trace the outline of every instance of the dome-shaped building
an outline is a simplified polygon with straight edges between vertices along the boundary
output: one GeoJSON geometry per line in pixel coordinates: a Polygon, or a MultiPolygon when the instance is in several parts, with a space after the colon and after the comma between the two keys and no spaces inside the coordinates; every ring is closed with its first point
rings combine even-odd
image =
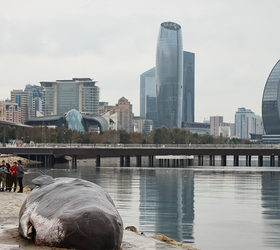
{"type": "Polygon", "coordinates": [[[263,94],[262,103],[262,114],[264,129],[267,135],[280,135],[280,98],[279,94],[280,90],[280,59],[273,68],[269,75],[268,79],[267,79],[263,94]]]}

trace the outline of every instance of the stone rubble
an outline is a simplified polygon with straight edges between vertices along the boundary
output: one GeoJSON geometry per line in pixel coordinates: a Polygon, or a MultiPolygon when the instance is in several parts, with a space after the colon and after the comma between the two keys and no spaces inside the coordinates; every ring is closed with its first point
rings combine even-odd
{"type": "Polygon", "coordinates": [[[16,161],[21,160],[23,164],[23,165],[32,164],[37,164],[42,162],[39,161],[29,160],[25,158],[17,156],[11,155],[1,155],[0,158],[0,164],[2,164],[2,161],[5,160],[5,162],[10,164],[12,167],[13,163],[14,162],[18,162],[16,161]]]}
{"type": "MultiPolygon", "coordinates": [[[[151,238],[164,242],[168,244],[175,245],[173,246],[179,247],[183,249],[190,250],[201,250],[196,248],[195,248],[190,245],[183,245],[183,243],[182,242],[178,242],[160,233],[156,234],[158,235],[152,236],[151,237],[151,238]]],[[[135,234],[139,234],[139,233],[136,227],[132,226],[129,226],[124,229],[127,230],[137,233],[135,234]]],[[[143,234],[142,232],[141,234],[143,234]]]]}

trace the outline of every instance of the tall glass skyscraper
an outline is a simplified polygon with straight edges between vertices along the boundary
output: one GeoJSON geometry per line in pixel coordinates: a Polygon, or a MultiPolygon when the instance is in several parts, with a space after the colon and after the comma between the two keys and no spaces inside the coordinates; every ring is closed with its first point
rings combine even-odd
{"type": "Polygon", "coordinates": [[[280,134],[280,79],[280,60],[279,60],[271,71],[266,83],[263,94],[262,105],[262,114],[264,129],[267,135],[268,134],[280,134]]]}
{"type": "Polygon", "coordinates": [[[140,75],[140,116],[143,120],[144,119],[152,120],[155,127],[157,123],[157,118],[156,97],[156,82],[155,71],[155,67],[140,75]]]}
{"type": "Polygon", "coordinates": [[[183,109],[182,119],[184,122],[193,123],[194,121],[194,100],[195,94],[194,96],[195,90],[194,86],[195,74],[194,76],[195,68],[195,54],[190,52],[184,51],[183,54],[184,61],[183,68],[183,106],[182,111],[183,109]]]}
{"type": "Polygon", "coordinates": [[[182,108],[183,86],[183,52],[182,37],[181,26],[172,22],[165,22],[161,24],[157,42],[156,63],[156,76],[157,98],[158,127],[165,126],[169,128],[181,128],[182,118],[182,108]]]}

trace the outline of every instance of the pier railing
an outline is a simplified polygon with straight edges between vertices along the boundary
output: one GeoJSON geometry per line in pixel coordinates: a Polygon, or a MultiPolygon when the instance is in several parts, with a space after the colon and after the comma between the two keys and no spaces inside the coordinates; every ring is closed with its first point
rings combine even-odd
{"type": "Polygon", "coordinates": [[[28,143],[24,143],[20,145],[12,144],[0,144],[0,147],[14,147],[37,148],[158,148],[156,149],[163,148],[204,148],[208,149],[215,148],[231,148],[246,149],[253,148],[257,149],[280,148],[280,144],[96,144],[92,143],[88,144],[82,143],[34,143],[30,144],[28,143]]]}

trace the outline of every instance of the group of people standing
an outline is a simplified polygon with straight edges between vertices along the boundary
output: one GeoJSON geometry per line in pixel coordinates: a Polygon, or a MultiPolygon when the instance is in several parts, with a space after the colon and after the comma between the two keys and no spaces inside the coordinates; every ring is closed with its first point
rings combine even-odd
{"type": "Polygon", "coordinates": [[[15,161],[11,167],[9,163],[5,163],[3,159],[0,174],[0,190],[3,191],[5,190],[11,192],[13,188],[14,192],[16,192],[17,187],[17,183],[19,185],[19,189],[18,193],[23,193],[23,183],[22,183],[24,172],[24,168],[20,159],[16,163],[15,161]]]}

